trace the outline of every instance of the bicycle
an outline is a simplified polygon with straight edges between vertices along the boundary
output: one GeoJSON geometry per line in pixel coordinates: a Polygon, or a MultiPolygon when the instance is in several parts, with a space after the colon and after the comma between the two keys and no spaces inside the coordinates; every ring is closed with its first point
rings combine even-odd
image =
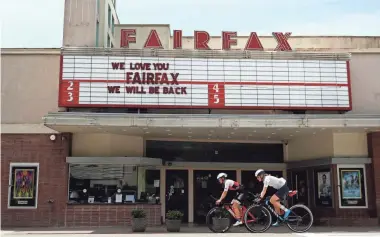
{"type": "MultiPolygon", "coordinates": [[[[230,203],[222,203],[218,206],[214,207],[210,210],[206,216],[206,223],[208,227],[212,232],[217,233],[224,233],[228,231],[231,227],[233,223],[233,220],[237,220],[236,216],[233,211],[232,208],[232,204],[230,203]],[[227,225],[223,228],[214,228],[213,222],[214,222],[218,221],[213,218],[219,219],[223,219],[227,222],[222,224],[227,225]],[[211,215],[216,214],[215,218],[211,215]]],[[[246,228],[247,228],[247,223],[255,222],[256,220],[255,216],[252,214],[246,214],[247,209],[245,204],[250,201],[250,196],[251,196],[255,195],[249,192],[248,193],[247,198],[245,202],[241,204],[242,212],[242,216],[246,216],[242,221],[246,228]]],[[[210,197],[216,201],[218,199],[210,195],[210,197]]],[[[218,220],[221,221],[223,220],[218,220]]],[[[221,226],[216,226],[219,227],[221,226]]]]}
{"type": "MultiPolygon", "coordinates": [[[[308,231],[311,227],[313,223],[313,215],[311,211],[307,206],[300,204],[293,205],[289,209],[291,212],[287,218],[285,219],[281,216],[277,214],[275,210],[271,206],[269,201],[271,197],[268,197],[262,201],[259,194],[254,195],[255,199],[250,207],[248,207],[246,211],[244,216],[244,220],[248,219],[248,214],[252,210],[257,212],[257,208],[259,208],[260,212],[264,214],[264,217],[267,217],[269,221],[267,221],[268,224],[261,230],[257,230],[250,226],[246,224],[246,228],[251,232],[256,233],[262,233],[267,231],[271,227],[272,221],[272,217],[271,213],[275,215],[277,219],[281,224],[285,223],[291,231],[298,233],[302,233],[308,231]],[[294,210],[298,208],[303,209],[306,213],[310,215],[310,221],[306,228],[299,230],[291,226],[295,221],[298,227],[299,222],[307,215],[305,215],[302,217],[296,214],[294,210]]],[[[296,195],[298,191],[290,191],[285,197],[281,199],[281,204],[284,205],[284,201],[286,201],[288,197],[292,197],[296,195]]],[[[255,216],[257,220],[261,220],[262,216],[255,216]]]]}

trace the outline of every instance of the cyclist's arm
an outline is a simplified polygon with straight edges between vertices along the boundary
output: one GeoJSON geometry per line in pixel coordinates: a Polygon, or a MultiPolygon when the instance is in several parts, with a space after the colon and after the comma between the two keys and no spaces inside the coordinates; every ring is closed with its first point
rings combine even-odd
{"type": "Polygon", "coordinates": [[[265,195],[267,191],[267,189],[269,185],[269,179],[264,179],[263,184],[264,184],[263,189],[260,195],[261,200],[263,198],[264,198],[265,195]]]}
{"type": "Polygon", "coordinates": [[[222,201],[226,196],[228,192],[228,190],[226,191],[227,190],[223,191],[223,192],[219,200],[220,201],[222,201]]]}
{"type": "Polygon", "coordinates": [[[267,191],[267,187],[264,187],[260,195],[260,198],[263,199],[267,191]]]}

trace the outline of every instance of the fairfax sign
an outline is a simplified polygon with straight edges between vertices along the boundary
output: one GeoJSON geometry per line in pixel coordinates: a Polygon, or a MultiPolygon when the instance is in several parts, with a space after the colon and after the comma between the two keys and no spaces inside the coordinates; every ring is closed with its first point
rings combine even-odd
{"type": "MultiPolygon", "coordinates": [[[[208,44],[210,40],[210,34],[205,31],[194,31],[194,49],[199,50],[209,50],[211,49],[208,44]]],[[[273,36],[277,42],[277,47],[274,49],[277,51],[291,51],[292,49],[288,41],[291,34],[290,32],[285,33],[279,32],[272,32],[273,36]]],[[[129,48],[131,43],[132,44],[136,43],[136,39],[137,29],[121,29],[121,35],[120,48],[129,48]]],[[[232,46],[237,46],[237,32],[231,31],[223,31],[221,36],[222,40],[221,50],[230,50],[232,46]]],[[[149,34],[144,43],[143,48],[158,49],[164,49],[159,35],[155,29],[152,29],[149,34]]],[[[264,50],[260,40],[256,32],[251,32],[249,36],[245,45],[244,50],[264,50]]],[[[172,45],[173,49],[182,49],[182,30],[173,30],[173,36],[172,45]]]]}

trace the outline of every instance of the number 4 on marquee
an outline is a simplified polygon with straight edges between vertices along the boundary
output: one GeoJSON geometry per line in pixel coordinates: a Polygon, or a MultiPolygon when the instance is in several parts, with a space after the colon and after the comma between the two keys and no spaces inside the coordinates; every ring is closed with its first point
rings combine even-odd
{"type": "Polygon", "coordinates": [[[213,86],[213,90],[216,92],[219,92],[219,88],[218,84],[216,84],[213,86]]]}

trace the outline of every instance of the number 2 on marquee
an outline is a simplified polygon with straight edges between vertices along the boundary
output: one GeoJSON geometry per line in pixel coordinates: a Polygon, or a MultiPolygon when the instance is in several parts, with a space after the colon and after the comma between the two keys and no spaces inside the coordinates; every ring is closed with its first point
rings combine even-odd
{"type": "Polygon", "coordinates": [[[75,84],[71,81],[67,82],[69,83],[69,87],[68,85],[67,90],[68,90],[72,91],[73,89],[73,85],[75,84]]]}

